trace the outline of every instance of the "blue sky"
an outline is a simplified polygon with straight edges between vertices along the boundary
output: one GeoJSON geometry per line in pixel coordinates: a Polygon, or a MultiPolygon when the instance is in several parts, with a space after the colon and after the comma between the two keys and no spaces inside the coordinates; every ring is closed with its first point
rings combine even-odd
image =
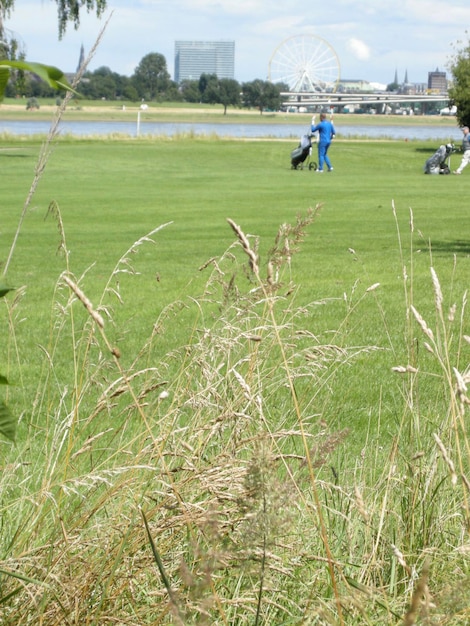
{"type": "Polygon", "coordinates": [[[102,40],[89,66],[90,71],[105,65],[118,74],[131,75],[144,55],[156,51],[166,57],[169,74],[174,75],[174,40],[206,40],[229,39],[235,41],[235,78],[241,82],[267,77],[271,57],[279,47],[287,46],[299,36],[311,35],[311,41],[326,45],[339,61],[341,79],[361,79],[384,84],[392,82],[396,70],[401,81],[407,71],[409,82],[427,82],[428,72],[438,68],[446,72],[455,47],[468,42],[466,30],[470,24],[470,0],[311,0],[283,0],[279,2],[261,0],[109,0],[108,9],[101,21],[93,14],[83,14],[79,31],[69,25],[66,36],[59,43],[57,31],[57,6],[53,0],[16,0],[16,7],[11,17],[4,24],[24,42],[28,60],[55,65],[67,72],[76,70],[81,45],[89,52],[104,25],[105,20],[109,18],[102,40]]]}

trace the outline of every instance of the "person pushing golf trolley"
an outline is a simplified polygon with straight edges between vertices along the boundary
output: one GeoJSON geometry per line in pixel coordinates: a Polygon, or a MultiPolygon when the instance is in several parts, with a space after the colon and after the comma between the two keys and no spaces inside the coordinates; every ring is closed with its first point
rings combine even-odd
{"type": "Polygon", "coordinates": [[[323,112],[320,115],[320,122],[315,125],[315,119],[312,117],[311,134],[318,132],[319,137],[318,140],[318,173],[323,173],[323,165],[326,164],[329,172],[334,170],[327,153],[332,141],[335,137],[336,131],[332,121],[327,120],[327,114],[323,112]]]}

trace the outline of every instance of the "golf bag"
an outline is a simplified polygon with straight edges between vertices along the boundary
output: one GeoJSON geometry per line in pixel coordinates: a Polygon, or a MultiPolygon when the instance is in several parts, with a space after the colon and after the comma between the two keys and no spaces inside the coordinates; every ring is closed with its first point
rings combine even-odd
{"type": "Polygon", "coordinates": [[[310,157],[312,152],[312,146],[311,135],[306,134],[301,137],[298,147],[291,152],[291,169],[303,169],[305,161],[306,161],[308,157],[308,169],[312,170],[316,170],[317,166],[316,162],[310,161],[310,157]]]}
{"type": "Polygon", "coordinates": [[[453,144],[448,144],[444,145],[441,145],[433,155],[426,160],[424,167],[424,174],[440,174],[445,175],[450,174],[450,166],[446,163],[451,154],[456,151],[453,144]]]}

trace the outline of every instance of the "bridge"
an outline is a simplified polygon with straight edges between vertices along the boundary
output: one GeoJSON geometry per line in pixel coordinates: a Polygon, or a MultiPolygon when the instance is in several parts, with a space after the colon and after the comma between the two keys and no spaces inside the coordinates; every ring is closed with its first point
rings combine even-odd
{"type": "Polygon", "coordinates": [[[424,114],[428,108],[428,104],[439,103],[443,106],[447,106],[449,102],[449,98],[447,93],[400,94],[391,92],[369,93],[333,93],[281,92],[282,105],[289,108],[313,107],[318,108],[338,108],[341,110],[347,107],[363,108],[372,106],[381,112],[385,112],[387,106],[394,105],[402,105],[409,106],[420,102],[422,111],[424,114]]]}

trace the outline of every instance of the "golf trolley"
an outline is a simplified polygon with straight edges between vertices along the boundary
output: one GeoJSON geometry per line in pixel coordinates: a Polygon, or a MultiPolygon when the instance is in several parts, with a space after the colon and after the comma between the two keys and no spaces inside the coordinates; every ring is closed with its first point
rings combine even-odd
{"type": "Polygon", "coordinates": [[[291,169],[304,169],[304,167],[314,171],[317,169],[317,163],[311,160],[312,148],[312,137],[309,133],[301,137],[299,145],[291,153],[291,169]]]}
{"type": "Polygon", "coordinates": [[[433,155],[426,160],[424,167],[424,174],[435,174],[446,175],[450,174],[450,155],[457,151],[454,144],[450,143],[445,145],[441,145],[433,155]]]}

